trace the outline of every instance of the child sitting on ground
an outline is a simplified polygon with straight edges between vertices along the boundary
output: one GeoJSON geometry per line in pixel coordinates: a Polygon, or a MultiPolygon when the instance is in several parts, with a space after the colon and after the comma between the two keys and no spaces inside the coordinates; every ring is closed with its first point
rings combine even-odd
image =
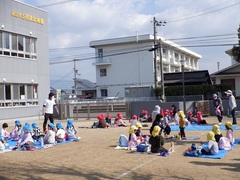
{"type": "Polygon", "coordinates": [[[108,115],[105,119],[107,123],[111,126],[111,115],[108,115]]]}
{"type": "Polygon", "coordinates": [[[32,128],[33,132],[32,133],[32,137],[34,140],[39,142],[42,148],[44,145],[44,140],[43,139],[45,135],[40,129],[36,123],[32,123],[32,128]]]}
{"type": "Polygon", "coordinates": [[[99,115],[97,116],[98,122],[98,128],[108,128],[109,127],[109,123],[108,125],[104,117],[105,116],[99,115]]]}
{"type": "Polygon", "coordinates": [[[66,134],[64,130],[64,128],[60,122],[59,121],[56,125],[57,130],[55,139],[57,143],[58,142],[59,143],[64,141],[65,139],[65,134],[66,134]]]}
{"type": "Polygon", "coordinates": [[[219,150],[218,144],[215,139],[214,135],[215,134],[211,131],[207,133],[207,139],[208,143],[207,146],[201,149],[201,154],[206,155],[213,155],[218,154],[219,150]]]}
{"type": "Polygon", "coordinates": [[[135,115],[133,115],[131,120],[129,120],[130,124],[130,126],[134,126],[132,125],[136,126],[136,124],[138,121],[137,116],[135,115]]]}
{"type": "Polygon", "coordinates": [[[140,141],[136,139],[138,138],[137,137],[135,133],[136,133],[137,129],[137,127],[135,126],[130,126],[129,133],[129,139],[128,146],[128,150],[134,150],[139,143],[140,145],[140,141]]]}
{"type": "Polygon", "coordinates": [[[151,135],[152,135],[149,140],[149,144],[151,145],[151,152],[154,153],[160,153],[158,152],[166,151],[166,150],[163,146],[165,142],[163,136],[159,134],[160,130],[160,127],[158,126],[154,126],[153,130],[151,135]]]}
{"type": "Polygon", "coordinates": [[[147,110],[142,110],[139,116],[141,122],[148,122],[148,114],[147,110]]]}
{"type": "Polygon", "coordinates": [[[140,122],[137,122],[136,125],[137,129],[135,134],[136,134],[137,137],[141,137],[142,135],[141,131],[142,125],[140,122]]]}
{"type": "Polygon", "coordinates": [[[10,133],[7,131],[8,125],[7,123],[3,123],[1,131],[1,137],[3,141],[5,141],[9,139],[10,139],[10,133]]]}
{"type": "Polygon", "coordinates": [[[219,128],[219,125],[215,124],[214,126],[213,124],[212,131],[214,133],[215,141],[218,143],[220,139],[222,136],[222,134],[219,128]]]}
{"type": "Polygon", "coordinates": [[[118,114],[117,118],[114,123],[117,127],[126,127],[127,125],[126,124],[123,120],[123,118],[122,114],[118,114]]]}
{"type": "Polygon", "coordinates": [[[234,135],[233,134],[232,123],[231,122],[227,122],[225,123],[226,131],[226,138],[228,138],[230,142],[231,145],[233,145],[235,141],[234,135]]]}
{"type": "Polygon", "coordinates": [[[196,119],[194,117],[192,112],[190,111],[186,114],[188,114],[187,119],[191,124],[196,123],[196,119]]]}
{"type": "Polygon", "coordinates": [[[75,128],[71,119],[70,118],[67,122],[66,132],[67,136],[67,140],[73,141],[77,141],[80,140],[80,137],[76,136],[77,132],[78,132],[76,128],[75,128]]]}
{"type": "Polygon", "coordinates": [[[25,125],[23,128],[24,133],[17,143],[16,147],[13,149],[17,149],[21,148],[23,150],[30,150],[35,149],[35,147],[31,133],[31,130],[29,126],[25,125]]]}
{"type": "Polygon", "coordinates": [[[48,129],[46,135],[44,137],[44,144],[49,145],[54,145],[55,143],[55,133],[54,128],[55,128],[53,123],[49,123],[48,125],[48,129]]]}
{"type": "Polygon", "coordinates": [[[20,139],[22,126],[20,122],[21,121],[15,121],[15,127],[14,128],[10,134],[10,136],[11,140],[16,141],[18,141],[20,139]]]}

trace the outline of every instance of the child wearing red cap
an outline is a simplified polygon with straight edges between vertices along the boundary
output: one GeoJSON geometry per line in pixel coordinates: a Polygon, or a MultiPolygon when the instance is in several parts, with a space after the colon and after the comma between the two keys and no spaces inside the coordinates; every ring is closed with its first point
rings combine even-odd
{"type": "Polygon", "coordinates": [[[105,122],[107,121],[103,118],[106,117],[102,115],[98,115],[97,118],[99,120],[98,127],[101,128],[107,128],[110,126],[105,122]]]}
{"type": "Polygon", "coordinates": [[[111,115],[109,115],[105,118],[106,122],[110,125],[108,126],[111,126],[111,115]]]}
{"type": "Polygon", "coordinates": [[[116,127],[122,127],[120,126],[125,127],[127,126],[125,122],[124,123],[122,114],[118,114],[116,119],[115,120],[114,125],[118,126],[116,127]]]}
{"type": "Polygon", "coordinates": [[[146,110],[142,110],[140,116],[139,114],[140,120],[140,121],[145,122],[149,121],[148,120],[148,111],[146,110]]]}
{"type": "Polygon", "coordinates": [[[135,124],[139,121],[138,120],[136,115],[133,115],[131,120],[130,121],[130,126],[135,125],[137,125],[135,124]]]}

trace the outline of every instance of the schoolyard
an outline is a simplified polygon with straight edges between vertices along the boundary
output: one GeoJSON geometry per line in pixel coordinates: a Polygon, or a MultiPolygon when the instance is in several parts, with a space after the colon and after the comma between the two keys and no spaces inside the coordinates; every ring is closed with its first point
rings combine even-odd
{"type": "MultiPolygon", "coordinates": [[[[0,154],[0,179],[36,179],[40,180],[47,179],[121,179],[183,179],[239,179],[240,171],[240,145],[231,150],[221,159],[214,159],[190,157],[183,156],[183,152],[195,142],[199,147],[202,141],[206,141],[206,133],[209,131],[186,131],[186,136],[200,136],[200,140],[179,140],[175,141],[175,151],[166,157],[159,156],[155,154],[141,154],[126,150],[116,150],[115,148],[118,144],[118,139],[121,133],[128,136],[129,127],[125,127],[102,129],[94,129],[90,128],[94,121],[98,119],[86,120],[82,119],[74,121],[75,127],[84,126],[86,128],[78,128],[78,134],[82,139],[78,142],[73,142],[44,149],[32,151],[13,151],[0,154]]],[[[21,119],[22,125],[27,121],[31,123],[35,122],[42,128],[43,119],[39,117],[27,119],[21,119]]],[[[14,125],[14,120],[3,121],[2,119],[1,124],[7,122],[9,125],[8,131],[10,132],[14,125]]],[[[217,123],[217,117],[209,117],[205,118],[209,124],[217,123]]],[[[149,127],[143,127],[142,133],[149,134],[149,129],[152,123],[146,123],[149,127]]],[[[235,138],[240,138],[240,130],[235,130],[234,133],[235,138]]],[[[59,121],[65,126],[67,120],[55,120],[55,123],[59,121]]],[[[165,148],[170,148],[170,141],[166,140],[165,148]]],[[[230,118],[224,117],[223,123],[233,120],[230,118]]],[[[177,134],[179,131],[172,131],[171,135],[177,134]]],[[[222,130],[223,135],[225,135],[225,130],[222,130]]],[[[129,125],[128,119],[126,122],[129,125]]]]}

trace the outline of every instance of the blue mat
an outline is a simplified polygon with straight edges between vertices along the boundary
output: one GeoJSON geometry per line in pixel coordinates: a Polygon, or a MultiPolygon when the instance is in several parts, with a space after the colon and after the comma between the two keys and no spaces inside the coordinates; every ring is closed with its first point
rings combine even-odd
{"type": "MultiPolygon", "coordinates": [[[[219,150],[219,153],[215,155],[204,155],[198,157],[200,158],[206,158],[219,159],[223,158],[230,150],[219,150]]],[[[232,149],[238,145],[240,141],[240,139],[235,139],[234,145],[233,143],[231,150],[232,149]]],[[[201,146],[204,147],[208,146],[207,145],[207,143],[205,143],[201,146]]]]}
{"type": "MultiPolygon", "coordinates": [[[[16,147],[17,142],[18,141],[8,140],[7,142],[8,146],[5,147],[5,152],[12,151],[12,149],[15,145],[16,147]]],[[[64,141],[60,143],[57,143],[53,146],[64,144],[71,142],[73,141],[65,140],[67,141],[64,141]]],[[[37,141],[36,143],[35,141],[36,149],[41,149],[40,142],[37,141]]]]}
{"type": "MultiPolygon", "coordinates": [[[[210,130],[211,132],[212,128],[213,125],[198,125],[194,124],[190,126],[186,126],[185,129],[185,131],[193,131],[206,130],[210,130]]],[[[179,126],[175,125],[174,126],[170,126],[172,131],[177,131],[181,130],[179,128],[179,126]]],[[[225,125],[221,125],[219,126],[220,130],[226,130],[225,125]]],[[[233,125],[232,128],[234,130],[240,130],[240,127],[238,127],[235,125],[233,125]]]]}

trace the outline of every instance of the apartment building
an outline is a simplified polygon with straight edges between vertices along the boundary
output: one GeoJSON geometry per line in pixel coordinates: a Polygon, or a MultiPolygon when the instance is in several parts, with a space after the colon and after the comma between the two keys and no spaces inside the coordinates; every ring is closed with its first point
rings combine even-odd
{"type": "MultiPolygon", "coordinates": [[[[91,41],[89,46],[95,49],[96,57],[95,65],[96,71],[97,97],[126,97],[129,87],[153,87],[155,83],[156,79],[154,74],[156,68],[156,75],[158,84],[161,82],[161,68],[160,53],[157,53],[156,62],[156,67],[155,69],[154,62],[155,60],[154,51],[148,51],[154,47],[154,35],[140,35],[138,36],[134,36],[117,38],[91,41]]],[[[199,61],[202,56],[181,46],[161,37],[157,37],[157,40],[161,38],[162,46],[162,53],[163,73],[176,72],[181,72],[181,61],[184,61],[184,71],[195,71],[199,69],[199,61]]]]}

